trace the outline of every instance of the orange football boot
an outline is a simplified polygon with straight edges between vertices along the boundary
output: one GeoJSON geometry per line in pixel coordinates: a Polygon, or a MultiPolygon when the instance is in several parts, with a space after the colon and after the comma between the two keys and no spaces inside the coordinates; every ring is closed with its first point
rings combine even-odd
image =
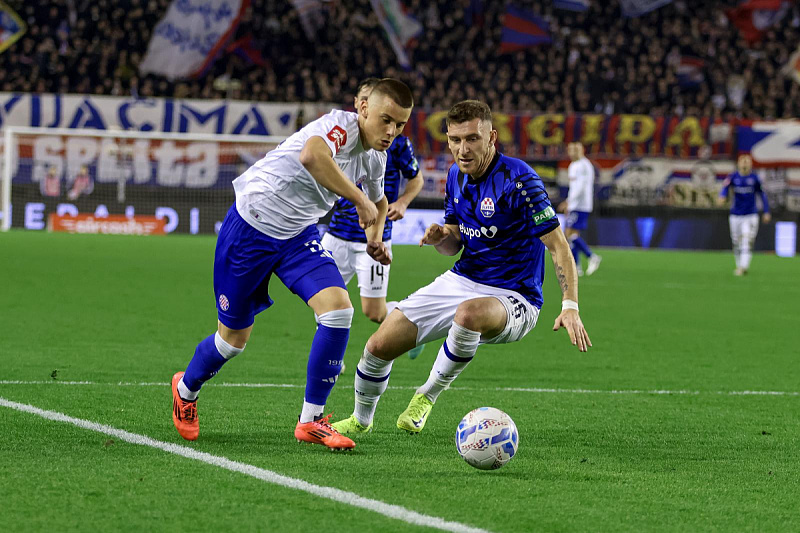
{"type": "Polygon", "coordinates": [[[180,436],[187,440],[193,441],[197,439],[199,434],[199,424],[196,401],[187,401],[181,398],[178,392],[178,385],[185,372],[178,372],[173,375],[172,382],[173,410],[172,416],[174,424],[180,436]]]}
{"type": "Polygon", "coordinates": [[[347,437],[342,435],[329,424],[332,413],[327,416],[311,422],[303,423],[298,422],[295,429],[294,434],[298,442],[307,442],[317,444],[321,444],[332,450],[348,450],[355,447],[354,441],[347,437]]]}

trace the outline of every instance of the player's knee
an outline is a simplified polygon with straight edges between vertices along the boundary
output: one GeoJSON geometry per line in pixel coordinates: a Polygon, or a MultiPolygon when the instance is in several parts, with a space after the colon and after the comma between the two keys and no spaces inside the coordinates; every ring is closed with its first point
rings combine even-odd
{"type": "Polygon", "coordinates": [[[218,331],[215,335],[214,339],[216,348],[219,354],[224,358],[228,360],[231,359],[242,352],[246,346],[246,338],[237,338],[231,335],[228,335],[229,339],[227,340],[223,338],[218,331]]]}
{"type": "Polygon", "coordinates": [[[386,316],[386,309],[380,309],[366,308],[362,310],[366,317],[373,322],[380,324],[385,320],[386,316]]]}
{"type": "Polygon", "coordinates": [[[332,310],[322,314],[317,317],[317,322],[321,325],[332,328],[349,329],[351,326],[354,313],[352,306],[348,307],[349,308],[332,310]]]}
{"type": "Polygon", "coordinates": [[[461,303],[458,307],[455,314],[454,321],[462,327],[474,331],[482,331],[485,320],[485,311],[480,303],[474,300],[468,300],[461,303]]]}
{"type": "Polygon", "coordinates": [[[387,354],[388,356],[390,346],[386,338],[380,335],[373,334],[366,343],[366,350],[373,355],[381,359],[387,359],[387,354]]]}

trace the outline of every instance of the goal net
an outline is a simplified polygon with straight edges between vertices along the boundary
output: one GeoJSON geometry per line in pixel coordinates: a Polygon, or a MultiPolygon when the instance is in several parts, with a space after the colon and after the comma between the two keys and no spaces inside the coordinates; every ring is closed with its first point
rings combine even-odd
{"type": "Polygon", "coordinates": [[[277,136],[245,136],[7,127],[3,134],[1,206],[2,228],[99,233],[214,233],[235,199],[231,181],[285,139],[277,136]]]}

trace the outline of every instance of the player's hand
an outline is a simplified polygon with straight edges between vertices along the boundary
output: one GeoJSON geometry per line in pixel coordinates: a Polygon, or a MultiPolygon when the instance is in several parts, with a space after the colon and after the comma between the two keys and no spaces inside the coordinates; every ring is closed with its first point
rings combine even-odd
{"type": "Polygon", "coordinates": [[[560,314],[555,321],[553,329],[555,331],[559,330],[562,326],[567,330],[571,343],[577,346],[581,352],[586,352],[588,348],[592,346],[592,344],[577,311],[572,309],[565,309],[560,314]]]}
{"type": "Polygon", "coordinates": [[[376,261],[383,265],[389,265],[393,261],[389,250],[384,242],[376,242],[368,242],[366,249],[368,255],[376,261]]]}
{"type": "Polygon", "coordinates": [[[557,207],[557,211],[560,213],[567,213],[568,203],[567,201],[562,201],[557,207]]]}
{"type": "Polygon", "coordinates": [[[763,213],[762,218],[762,223],[764,224],[768,224],[771,220],[771,214],[767,212],[768,213],[763,213]]]}
{"type": "Polygon", "coordinates": [[[719,206],[724,206],[726,203],[727,199],[726,197],[718,196],[716,200],[716,204],[719,206]]]}
{"type": "Polygon", "coordinates": [[[450,234],[449,229],[434,223],[427,228],[419,244],[420,247],[424,245],[437,245],[444,241],[450,234]]]}
{"type": "Polygon", "coordinates": [[[363,229],[369,228],[377,222],[378,214],[377,206],[365,196],[364,196],[362,201],[356,208],[359,219],[359,226],[363,229]]]}
{"type": "Polygon", "coordinates": [[[407,206],[400,201],[389,204],[388,209],[388,219],[392,221],[396,221],[404,218],[407,206]]]}

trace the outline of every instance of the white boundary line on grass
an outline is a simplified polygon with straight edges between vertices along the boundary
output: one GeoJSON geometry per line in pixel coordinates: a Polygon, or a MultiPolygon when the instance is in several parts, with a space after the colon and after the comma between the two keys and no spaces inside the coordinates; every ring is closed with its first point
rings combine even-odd
{"type": "Polygon", "coordinates": [[[132,444],[146,446],[183,457],[242,474],[273,484],[306,492],[313,495],[381,514],[387,517],[415,525],[458,533],[490,533],[486,530],[455,522],[447,521],[441,518],[419,513],[401,506],[363,497],[354,493],[331,487],[316,485],[302,480],[281,475],[275,472],[196,450],[187,446],[160,441],[148,437],[94,422],[69,416],[58,412],[41,409],[31,405],[16,402],[0,397],[0,406],[36,415],[49,420],[71,424],[78,427],[107,435],[132,444]]]}
{"type": "MultiPolygon", "coordinates": [[[[493,388],[451,387],[450,390],[459,391],[485,391],[547,393],[588,394],[633,395],[701,395],[705,394],[735,396],[800,396],[800,391],[771,391],[757,390],[723,391],[677,390],[614,389],[610,390],[594,389],[539,388],[500,387],[493,388]]],[[[92,386],[169,387],[169,382],[111,382],[42,380],[37,381],[15,380],[0,380],[0,385],[41,385],[92,386]]],[[[232,383],[221,382],[205,384],[210,387],[243,388],[304,388],[306,385],[292,384],[252,383],[232,383]]],[[[404,390],[417,390],[412,386],[390,386],[389,389],[404,390]]]]}

